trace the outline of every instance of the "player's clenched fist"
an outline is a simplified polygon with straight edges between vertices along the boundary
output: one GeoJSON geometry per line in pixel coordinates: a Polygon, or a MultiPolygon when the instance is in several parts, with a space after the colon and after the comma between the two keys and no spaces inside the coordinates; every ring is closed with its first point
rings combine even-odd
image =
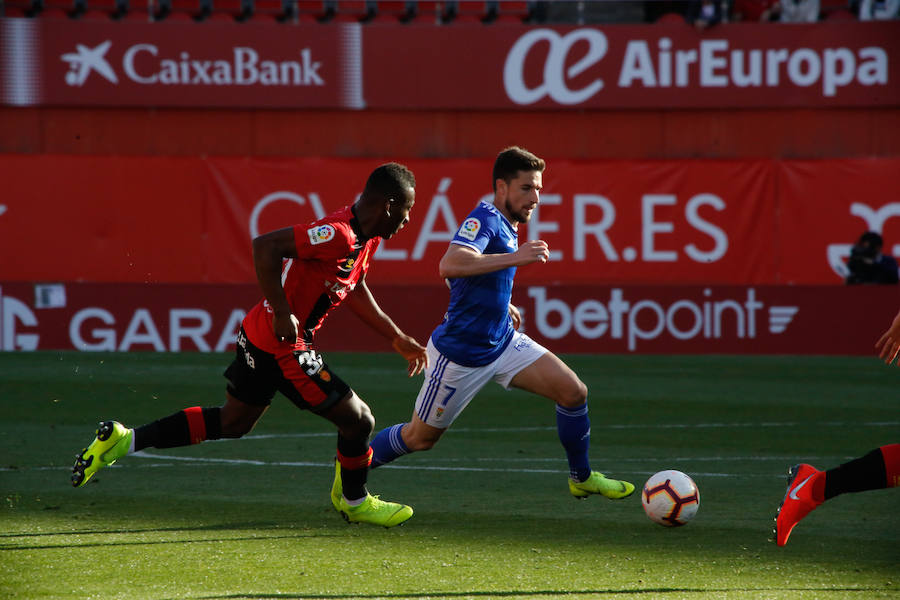
{"type": "Polygon", "coordinates": [[[521,259],[520,265],[529,264],[537,262],[546,263],[549,258],[549,248],[546,242],[542,240],[531,240],[520,246],[516,253],[521,259]]]}

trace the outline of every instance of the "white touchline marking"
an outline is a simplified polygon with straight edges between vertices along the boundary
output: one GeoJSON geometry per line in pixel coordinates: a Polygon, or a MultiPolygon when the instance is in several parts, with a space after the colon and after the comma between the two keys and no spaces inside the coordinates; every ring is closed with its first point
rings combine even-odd
{"type": "MultiPolygon", "coordinates": [[[[561,457],[553,458],[438,458],[425,460],[414,458],[402,464],[389,464],[378,468],[385,469],[428,471],[510,473],[541,474],[545,473],[558,474],[567,472],[565,459],[561,457]],[[447,463],[458,462],[544,463],[559,463],[559,468],[554,469],[442,466],[437,462],[447,463]]],[[[334,468],[334,462],[302,461],[266,461],[250,459],[179,456],[139,451],[128,456],[161,462],[145,464],[148,468],[176,467],[180,464],[216,464],[226,466],[261,466],[303,468],[334,468]]],[[[645,463],[653,466],[648,469],[636,470],[615,469],[616,473],[647,475],[660,471],[662,462],[669,467],[679,467],[678,463],[703,462],[718,462],[722,463],[776,461],[788,464],[796,461],[799,457],[767,456],[741,456],[737,457],[719,456],[699,457],[670,457],[662,460],[654,457],[640,458],[611,458],[606,461],[593,461],[598,464],[606,462],[611,466],[620,463],[645,463]]],[[[784,473],[745,473],[701,472],[692,470],[691,475],[697,477],[728,477],[739,476],[784,478],[784,473]]],[[[51,471],[71,470],[65,466],[41,466],[21,468],[0,467],[0,472],[51,471]]],[[[850,460],[853,456],[802,456],[803,460],[835,463],[850,460]]],[[[121,463],[107,467],[115,469],[122,468],[121,463]]]]}
{"type": "MultiPolygon", "coordinates": [[[[198,457],[187,457],[153,454],[142,451],[129,455],[135,457],[166,461],[175,461],[184,463],[217,464],[229,466],[240,466],[249,465],[258,466],[334,468],[334,462],[282,461],[274,461],[270,462],[242,459],[233,459],[198,457]]],[[[492,468],[472,467],[453,467],[430,465],[406,465],[388,464],[378,469],[389,469],[431,471],[516,473],[535,474],[558,474],[565,473],[565,468],[555,469],[492,468]]],[[[692,472],[691,476],[702,477],[732,477],[739,474],[733,473],[705,472],[692,472]]],[[[774,477],[783,478],[783,474],[750,474],[742,473],[741,476],[756,477],[774,477]]],[[[630,471],[624,470],[616,472],[632,474],[652,474],[658,470],[652,470],[630,471]]]]}
{"type": "MultiPolygon", "coordinates": [[[[388,464],[379,468],[430,471],[537,473],[562,473],[566,471],[565,458],[500,458],[484,457],[460,458],[430,458],[420,464],[409,464],[418,459],[406,460],[404,464],[388,464]],[[550,462],[559,463],[559,469],[529,469],[437,466],[437,462],[501,462],[505,464],[550,462]]],[[[849,456],[716,456],[689,457],[625,457],[593,460],[600,469],[620,463],[646,463],[655,465],[651,470],[633,471],[614,469],[617,473],[640,474],[651,474],[661,470],[657,466],[661,464],[700,462],[742,462],[779,461],[792,464],[798,460],[825,462],[845,461],[855,457],[849,456]]],[[[824,426],[890,427],[900,425],[900,422],[871,422],[857,423],[835,422],[783,422],[761,423],[652,424],[614,425],[592,426],[594,430],[605,429],[729,428],[759,427],[824,426]]],[[[292,467],[334,468],[334,462],[288,461],[262,461],[258,460],[176,456],[141,451],[128,456],[169,462],[173,464],[156,463],[147,467],[171,467],[178,463],[208,464],[292,467]]],[[[555,426],[541,427],[501,428],[464,428],[450,429],[447,433],[508,433],[542,431],[557,431],[555,426]]],[[[331,437],[335,436],[335,432],[309,432],[285,434],[260,434],[244,436],[241,440],[331,437]]],[[[782,473],[771,474],[723,473],[715,472],[707,473],[692,471],[694,477],[720,477],[739,476],[784,478],[782,473]]],[[[65,466],[40,466],[36,467],[0,467],[0,472],[11,472],[71,470],[65,466]]],[[[234,442],[234,439],[221,439],[214,442],[234,442]]],[[[117,463],[109,468],[121,468],[117,463]]]]}
{"type": "MultiPolygon", "coordinates": [[[[753,423],[709,423],[687,424],[626,424],[600,425],[592,424],[592,429],[595,433],[600,430],[607,429],[715,429],[738,428],[774,428],[803,426],[826,427],[846,427],[850,426],[867,427],[894,427],[900,425],[900,422],[889,422],[868,422],[858,423],[836,422],[775,422],[753,423]]],[[[556,431],[556,426],[537,426],[533,427],[489,428],[449,428],[446,433],[507,433],[549,431],[556,431]]],[[[309,432],[307,433],[270,434],[257,434],[247,435],[239,439],[246,440],[259,440],[285,438],[330,437],[336,436],[336,432],[309,432]]],[[[221,439],[214,442],[231,442],[235,440],[221,439]]]]}

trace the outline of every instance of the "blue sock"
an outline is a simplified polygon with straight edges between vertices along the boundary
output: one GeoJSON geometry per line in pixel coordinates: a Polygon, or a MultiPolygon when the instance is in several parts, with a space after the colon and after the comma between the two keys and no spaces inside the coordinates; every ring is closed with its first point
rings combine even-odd
{"type": "Polygon", "coordinates": [[[583,406],[570,409],[559,405],[556,406],[556,415],[558,434],[567,456],[570,470],[570,475],[577,483],[586,480],[591,474],[588,452],[590,440],[590,421],[586,402],[583,406]]]}
{"type": "Polygon", "coordinates": [[[402,428],[407,424],[401,423],[392,426],[381,431],[375,436],[371,443],[373,454],[372,460],[370,468],[374,468],[381,465],[388,463],[403,455],[410,453],[409,449],[404,442],[401,435],[402,428]]]}

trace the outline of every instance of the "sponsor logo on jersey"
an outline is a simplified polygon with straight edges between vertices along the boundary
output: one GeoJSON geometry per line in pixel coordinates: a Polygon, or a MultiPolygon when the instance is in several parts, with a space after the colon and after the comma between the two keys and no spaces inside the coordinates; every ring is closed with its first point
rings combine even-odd
{"type": "Polygon", "coordinates": [[[326,225],[321,225],[307,230],[311,245],[314,245],[327,242],[334,238],[335,232],[334,226],[326,225]]]}
{"type": "Polygon", "coordinates": [[[479,220],[475,218],[469,218],[464,221],[459,230],[457,235],[468,240],[473,241],[475,240],[481,228],[481,224],[479,220]]]}

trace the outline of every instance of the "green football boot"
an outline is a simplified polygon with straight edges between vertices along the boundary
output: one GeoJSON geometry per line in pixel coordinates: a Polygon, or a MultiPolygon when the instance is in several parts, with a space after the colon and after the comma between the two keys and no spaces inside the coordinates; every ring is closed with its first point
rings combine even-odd
{"type": "Polygon", "coordinates": [[[582,482],[576,482],[570,478],[568,479],[569,491],[576,498],[583,499],[592,494],[599,494],[611,499],[620,499],[628,497],[634,492],[634,485],[629,482],[606,478],[603,474],[592,470],[590,477],[586,480],[582,482]]]}
{"type": "Polygon", "coordinates": [[[335,460],[335,474],[333,484],[331,490],[331,501],[336,511],[341,512],[342,488],[341,469],[340,464],[336,458],[335,460]]]}
{"type": "Polygon", "coordinates": [[[104,467],[111,465],[128,453],[134,431],[115,421],[107,421],[99,424],[94,441],[77,455],[71,478],[73,487],[81,487],[86,484],[97,471],[104,467]]]}
{"type": "Polygon", "coordinates": [[[402,524],[413,515],[413,509],[409,506],[403,505],[398,503],[382,501],[379,497],[368,494],[362,503],[357,506],[351,506],[341,497],[339,510],[344,518],[350,523],[368,523],[389,528],[402,524]]]}

